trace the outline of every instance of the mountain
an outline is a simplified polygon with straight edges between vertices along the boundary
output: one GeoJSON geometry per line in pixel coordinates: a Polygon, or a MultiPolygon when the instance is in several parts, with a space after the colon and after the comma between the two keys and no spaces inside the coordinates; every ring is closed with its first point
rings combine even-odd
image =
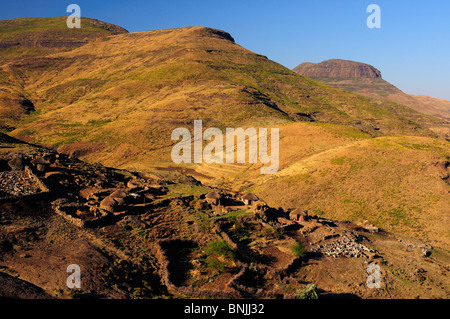
{"type": "Polygon", "coordinates": [[[450,113],[450,101],[444,99],[440,99],[424,95],[412,95],[412,97],[416,100],[420,102],[420,103],[423,107],[424,108],[428,106],[430,110],[426,113],[433,114],[433,111],[435,116],[439,116],[441,113],[443,118],[445,115],[450,113]],[[438,114],[436,110],[440,111],[438,114]]]}
{"type": "Polygon", "coordinates": [[[345,60],[335,59],[330,59],[317,64],[311,63],[303,63],[294,68],[293,71],[304,76],[312,78],[319,78],[323,77],[328,78],[354,78],[381,79],[381,72],[372,66],[367,64],[345,60]]]}
{"type": "MultiPolygon", "coordinates": [[[[98,41],[111,35],[127,33],[128,31],[120,27],[94,19],[82,18],[80,29],[69,29],[66,25],[66,17],[53,17],[51,18],[27,18],[4,20],[0,21],[0,70],[1,74],[0,81],[0,130],[9,131],[14,128],[8,125],[9,120],[17,121],[23,116],[35,111],[34,105],[29,98],[29,93],[24,90],[23,83],[24,74],[19,71],[15,71],[11,69],[15,61],[25,59],[33,59],[37,62],[41,57],[51,54],[68,51],[81,46],[91,41],[98,41]]],[[[36,72],[43,72],[39,68],[36,72]]]]}
{"type": "Polygon", "coordinates": [[[0,47],[2,51],[1,59],[14,58],[18,56],[25,57],[46,53],[52,53],[63,50],[69,50],[83,45],[91,41],[95,41],[111,35],[127,33],[129,32],[121,27],[94,19],[84,17],[81,21],[81,28],[77,29],[71,29],[66,26],[66,21],[67,17],[53,17],[51,18],[25,18],[5,20],[0,20],[0,47]]]}
{"type": "Polygon", "coordinates": [[[450,101],[442,100],[424,96],[410,95],[403,92],[393,85],[383,79],[379,70],[372,66],[364,63],[338,59],[332,59],[317,63],[303,63],[294,68],[293,71],[303,76],[309,77],[331,86],[366,96],[376,98],[384,99],[408,106],[418,111],[444,119],[448,122],[450,119],[450,101]]]}
{"type": "MultiPolygon", "coordinates": [[[[349,125],[375,136],[398,134],[437,136],[428,128],[442,122],[437,119],[417,112],[409,108],[389,101],[381,102],[332,88],[297,74],[263,56],[238,46],[229,34],[223,31],[202,27],[185,28],[110,35],[71,49],[44,55],[17,58],[5,63],[0,73],[1,85],[17,98],[4,105],[0,114],[4,125],[13,136],[112,165],[129,165],[151,160],[165,162],[170,161],[171,131],[177,127],[191,127],[193,119],[203,119],[204,126],[225,127],[239,127],[309,121],[349,125]]],[[[60,18],[59,27],[66,30],[65,20],[60,18]]]]}

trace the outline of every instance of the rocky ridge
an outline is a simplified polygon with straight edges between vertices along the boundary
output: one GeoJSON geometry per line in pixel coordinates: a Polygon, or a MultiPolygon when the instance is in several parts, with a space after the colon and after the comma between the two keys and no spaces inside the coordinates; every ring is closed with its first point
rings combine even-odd
{"type": "Polygon", "coordinates": [[[336,59],[331,59],[318,63],[303,63],[294,68],[293,71],[303,76],[315,78],[327,77],[332,78],[359,78],[382,79],[381,72],[373,66],[363,63],[346,60],[336,59]]]}

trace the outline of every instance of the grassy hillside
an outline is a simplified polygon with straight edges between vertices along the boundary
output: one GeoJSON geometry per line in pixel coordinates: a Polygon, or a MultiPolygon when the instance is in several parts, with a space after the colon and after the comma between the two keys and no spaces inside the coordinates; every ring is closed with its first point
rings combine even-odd
{"type": "Polygon", "coordinates": [[[66,152],[93,153],[91,157],[111,165],[123,165],[133,160],[141,160],[151,156],[156,160],[167,161],[171,144],[170,133],[176,126],[192,127],[193,119],[203,119],[204,126],[227,127],[264,125],[269,126],[282,122],[311,121],[350,125],[360,129],[373,136],[399,134],[435,136],[426,126],[439,121],[397,104],[389,102],[379,102],[333,88],[300,76],[280,65],[237,45],[229,34],[222,31],[200,27],[185,28],[116,35],[84,45],[69,52],[53,54],[39,59],[31,58],[8,64],[2,76],[19,83],[24,96],[32,102],[36,111],[24,116],[19,121],[11,120],[6,124],[18,128],[11,133],[16,137],[54,147],[66,152]]]}
{"type": "Polygon", "coordinates": [[[439,247],[447,247],[450,242],[450,234],[448,230],[450,211],[448,207],[450,188],[449,180],[450,168],[450,143],[444,140],[424,137],[404,136],[374,138],[366,133],[348,126],[322,123],[302,123],[280,124],[280,169],[275,175],[261,175],[260,171],[261,163],[249,164],[200,164],[176,165],[170,162],[154,163],[152,156],[146,160],[130,162],[130,166],[136,169],[162,169],[166,171],[176,171],[191,175],[208,185],[244,192],[252,191],[273,207],[293,208],[298,207],[327,218],[331,218],[361,222],[367,219],[379,227],[395,233],[400,233],[423,240],[439,247]]]}
{"type": "Polygon", "coordinates": [[[373,139],[367,139],[355,141],[307,156],[279,171],[276,175],[262,179],[252,188],[273,206],[292,207],[300,207],[330,218],[338,218],[359,221],[367,219],[379,227],[395,232],[400,232],[429,241],[442,247],[448,246],[450,239],[448,228],[450,212],[448,204],[450,191],[449,176],[450,144],[444,141],[420,137],[381,137],[373,139]]]}
{"type": "MultiPolygon", "coordinates": [[[[26,79],[24,75],[26,69],[11,67],[29,59],[36,61],[49,54],[70,51],[91,41],[99,40],[111,35],[128,32],[123,28],[94,19],[86,18],[81,18],[81,29],[69,29],[66,24],[67,17],[52,17],[50,18],[25,18],[0,21],[0,130],[7,130],[12,128],[11,123],[17,124],[21,117],[28,115],[34,110],[34,106],[30,99],[30,95],[25,88],[26,79]]],[[[38,69],[39,74],[46,70],[38,69]]]]}
{"type": "Polygon", "coordinates": [[[0,66],[0,102],[0,122],[13,136],[23,140],[52,147],[87,160],[117,167],[144,170],[152,169],[177,170],[193,175],[208,184],[243,190],[252,189],[273,206],[300,207],[328,216],[355,220],[368,219],[380,226],[430,240],[439,244],[448,244],[448,236],[444,229],[449,187],[444,175],[450,155],[448,142],[437,139],[431,128],[442,125],[443,121],[391,101],[360,96],[301,76],[267,58],[239,46],[227,32],[203,27],[184,28],[115,35],[99,38],[77,47],[28,57],[17,55],[0,66]],[[207,164],[176,166],[170,159],[172,129],[184,126],[191,130],[195,119],[203,119],[203,127],[280,127],[280,171],[274,176],[260,176],[259,164],[207,164]]]}

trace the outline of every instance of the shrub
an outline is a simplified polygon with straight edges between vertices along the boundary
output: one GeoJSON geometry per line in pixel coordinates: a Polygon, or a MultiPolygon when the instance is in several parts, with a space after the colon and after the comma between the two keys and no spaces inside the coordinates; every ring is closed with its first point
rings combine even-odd
{"type": "Polygon", "coordinates": [[[305,256],[306,250],[303,244],[299,242],[298,242],[294,244],[291,249],[295,256],[297,257],[301,257],[305,256]]]}
{"type": "Polygon", "coordinates": [[[229,244],[224,241],[220,240],[216,241],[213,241],[208,243],[205,249],[205,253],[210,256],[212,255],[223,256],[227,258],[233,259],[235,258],[235,254],[234,250],[229,244]]]}
{"type": "Polygon", "coordinates": [[[262,231],[261,234],[263,236],[269,239],[281,239],[283,236],[282,231],[280,231],[280,229],[273,228],[271,227],[272,228],[267,228],[262,231]]]}
{"type": "Polygon", "coordinates": [[[221,273],[226,265],[230,264],[230,260],[235,260],[235,252],[233,248],[229,244],[224,241],[218,240],[220,241],[213,241],[207,244],[205,251],[206,258],[204,260],[207,268],[219,270],[217,271],[221,273]]]}
{"type": "Polygon", "coordinates": [[[297,297],[300,299],[318,299],[317,287],[316,285],[311,283],[312,284],[308,284],[307,287],[303,290],[297,290],[297,297]]]}

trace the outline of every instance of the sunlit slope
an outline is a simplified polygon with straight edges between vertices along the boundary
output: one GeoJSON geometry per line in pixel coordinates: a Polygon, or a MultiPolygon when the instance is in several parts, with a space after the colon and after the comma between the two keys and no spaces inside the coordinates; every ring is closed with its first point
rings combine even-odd
{"type": "Polygon", "coordinates": [[[40,68],[37,62],[41,57],[59,52],[66,52],[92,41],[100,40],[115,34],[128,33],[121,27],[90,18],[81,18],[81,29],[69,29],[66,23],[67,17],[50,17],[48,18],[25,18],[5,20],[0,20],[0,130],[12,129],[17,121],[23,116],[30,114],[34,109],[33,104],[30,100],[32,95],[25,89],[27,66],[31,64],[25,60],[30,59],[36,63],[34,71],[40,74],[46,72],[48,68],[40,68]]]}
{"type": "Polygon", "coordinates": [[[228,33],[204,27],[185,28],[116,35],[84,45],[69,52],[56,54],[37,59],[32,58],[8,65],[7,74],[20,74],[16,78],[37,110],[10,125],[15,127],[14,136],[82,155],[93,154],[89,159],[94,158],[110,165],[121,165],[151,156],[155,161],[166,161],[172,144],[170,133],[176,127],[192,127],[193,119],[203,119],[205,127],[270,126],[281,122],[311,121],[350,125],[366,131],[369,135],[400,134],[433,136],[432,132],[426,128],[428,122],[437,120],[391,102],[381,103],[357,95],[332,88],[298,75],[284,67],[236,44],[228,33]]]}
{"type": "Polygon", "coordinates": [[[441,140],[419,137],[380,137],[378,138],[355,141],[308,156],[284,168],[274,175],[262,178],[255,182],[254,190],[273,206],[300,207],[327,217],[358,221],[369,220],[378,226],[394,232],[400,232],[432,242],[444,247],[450,243],[449,229],[450,223],[450,186],[449,182],[450,164],[450,143],[441,140]]]}
{"type": "MultiPolygon", "coordinates": [[[[279,129],[279,170],[281,171],[304,159],[319,153],[332,149],[345,146],[352,143],[370,138],[369,135],[355,128],[341,125],[319,123],[302,122],[298,123],[290,123],[274,126],[279,129]]],[[[207,164],[205,163],[198,164],[194,163],[186,165],[177,165],[185,168],[189,168],[187,172],[195,176],[196,178],[209,185],[218,186],[235,190],[245,190],[252,187],[262,178],[261,173],[261,168],[263,164],[259,161],[259,152],[257,163],[248,163],[248,146],[249,140],[247,137],[245,151],[246,159],[246,163],[242,164],[235,163],[226,163],[225,156],[222,163],[207,164]]],[[[140,169],[152,167],[151,157],[147,160],[132,162],[132,166],[140,169]]],[[[166,167],[175,167],[177,166],[169,160],[167,163],[154,163],[153,166],[166,167]]],[[[268,143],[269,155],[271,152],[271,130],[269,130],[268,143]]],[[[236,152],[239,149],[235,143],[233,158],[237,159],[236,152]]],[[[203,142],[204,148],[209,141],[203,142]]],[[[190,145],[194,150],[194,144],[190,145]]]]}

